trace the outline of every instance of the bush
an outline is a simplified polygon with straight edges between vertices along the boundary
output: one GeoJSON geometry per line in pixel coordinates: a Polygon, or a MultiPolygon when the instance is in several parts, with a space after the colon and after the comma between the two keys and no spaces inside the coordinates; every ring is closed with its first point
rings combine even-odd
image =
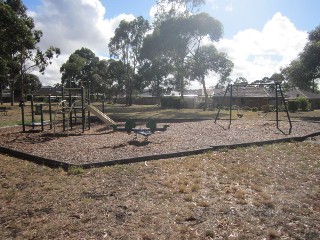
{"type": "Polygon", "coordinates": [[[183,108],[183,102],[180,98],[180,97],[171,96],[169,97],[162,97],[161,100],[161,107],[164,108],[168,108],[179,109],[183,108]]]}
{"type": "Polygon", "coordinates": [[[251,111],[252,110],[249,106],[245,106],[241,108],[246,111],[251,111]]]}
{"type": "Polygon", "coordinates": [[[265,113],[268,113],[270,110],[270,105],[262,105],[261,107],[261,111],[265,113]]]}
{"type": "Polygon", "coordinates": [[[291,112],[296,112],[298,110],[299,106],[299,102],[296,100],[291,100],[289,101],[288,102],[288,111],[291,112]]]}
{"type": "MultiPolygon", "coordinates": [[[[283,105],[279,105],[278,107],[278,111],[281,112],[285,112],[286,110],[285,106],[283,105]]],[[[275,112],[276,110],[276,106],[274,110],[275,112]]]]}
{"type": "Polygon", "coordinates": [[[205,102],[200,102],[197,107],[198,109],[202,109],[205,110],[205,102]]]}
{"type": "Polygon", "coordinates": [[[310,101],[306,98],[302,97],[298,97],[296,100],[298,103],[299,108],[303,111],[308,111],[311,107],[310,101]]]}
{"type": "Polygon", "coordinates": [[[258,108],[256,107],[254,107],[250,110],[252,110],[252,112],[258,112],[258,108]]]}

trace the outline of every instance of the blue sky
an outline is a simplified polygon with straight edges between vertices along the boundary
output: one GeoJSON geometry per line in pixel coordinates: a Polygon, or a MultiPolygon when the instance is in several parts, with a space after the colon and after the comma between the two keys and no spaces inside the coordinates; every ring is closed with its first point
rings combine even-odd
{"type": "MultiPolygon", "coordinates": [[[[224,26],[224,38],[216,46],[218,50],[226,52],[235,65],[231,78],[246,77],[250,82],[271,75],[287,65],[294,59],[303,48],[307,40],[307,33],[320,24],[319,10],[320,0],[207,0],[207,4],[201,9],[222,22],[224,26]]],[[[61,48],[62,54],[48,70],[46,74],[40,77],[45,84],[52,84],[60,81],[59,69],[73,51],[82,47],[90,48],[100,57],[108,57],[108,41],[121,20],[129,21],[140,15],[152,21],[151,9],[155,6],[156,0],[23,0],[36,24],[36,28],[42,30],[44,34],[40,46],[44,48],[53,45],[61,48]]],[[[210,83],[214,84],[214,76],[209,76],[210,83]]]]}
{"type": "MultiPolygon", "coordinates": [[[[319,13],[320,5],[320,0],[238,0],[207,0],[207,4],[202,9],[223,23],[225,30],[225,37],[229,37],[235,34],[239,31],[249,28],[261,29],[263,26],[275,13],[280,12],[291,20],[299,30],[310,31],[320,24],[320,17],[319,13]],[[227,6],[229,6],[230,10],[226,10],[227,6]]],[[[138,16],[142,15],[146,18],[150,19],[149,12],[151,7],[155,4],[156,0],[101,0],[102,5],[106,8],[105,18],[113,18],[123,13],[138,16]]],[[[41,0],[22,0],[28,9],[35,11],[41,4],[41,0]]]]}

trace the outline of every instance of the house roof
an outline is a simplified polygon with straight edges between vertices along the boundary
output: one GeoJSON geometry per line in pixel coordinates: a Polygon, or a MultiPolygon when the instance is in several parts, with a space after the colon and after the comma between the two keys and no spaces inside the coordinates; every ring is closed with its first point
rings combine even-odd
{"type": "Polygon", "coordinates": [[[310,99],[320,99],[320,94],[318,94],[302,90],[298,89],[295,88],[295,89],[290,90],[285,93],[286,97],[286,98],[291,99],[296,99],[298,97],[304,97],[310,99]]]}
{"type": "Polygon", "coordinates": [[[62,89],[61,87],[55,88],[57,87],[46,86],[42,86],[44,87],[40,87],[42,88],[31,93],[34,95],[42,96],[46,96],[51,94],[52,95],[61,95],[62,89]]]}
{"type": "MultiPolygon", "coordinates": [[[[270,90],[264,87],[248,86],[233,86],[232,89],[232,96],[236,98],[238,97],[241,98],[247,97],[248,98],[272,98],[276,97],[276,95],[275,91],[270,90]]],[[[219,97],[220,97],[224,96],[226,89],[215,89],[214,92],[214,96],[219,97]]],[[[229,90],[226,94],[226,96],[230,96],[230,90],[231,92],[230,88],[229,90]]]]}

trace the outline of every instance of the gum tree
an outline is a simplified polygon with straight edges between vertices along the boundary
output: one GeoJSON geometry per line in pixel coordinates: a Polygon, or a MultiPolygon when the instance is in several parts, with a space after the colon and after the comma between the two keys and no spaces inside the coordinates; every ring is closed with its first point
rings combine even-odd
{"type": "Polygon", "coordinates": [[[48,65],[51,64],[51,60],[54,56],[58,56],[60,53],[60,49],[52,46],[43,52],[38,45],[40,42],[42,36],[42,32],[36,29],[32,18],[26,14],[26,8],[20,0],[8,0],[4,1],[0,1],[0,39],[1,43],[0,52],[1,75],[9,75],[11,80],[18,80],[21,87],[21,99],[24,95],[24,79],[25,75],[37,70],[43,74],[48,65]],[[15,65],[19,66],[18,70],[16,69],[15,65]]]}
{"type": "Polygon", "coordinates": [[[208,103],[208,95],[206,87],[205,77],[211,72],[217,73],[220,77],[220,83],[224,82],[226,78],[230,75],[233,67],[233,63],[228,59],[225,53],[218,52],[216,48],[212,45],[205,45],[197,49],[194,55],[190,60],[188,65],[190,73],[190,78],[198,81],[202,85],[205,98],[205,109],[207,109],[208,103]]]}
{"type": "Polygon", "coordinates": [[[145,47],[151,51],[144,50],[146,58],[152,61],[157,55],[166,58],[172,65],[173,69],[172,73],[175,78],[175,89],[181,92],[181,98],[183,98],[186,84],[187,86],[188,67],[187,63],[195,54],[199,49],[204,39],[208,40],[211,42],[218,41],[222,36],[223,28],[221,23],[217,20],[205,13],[200,13],[195,15],[174,17],[161,21],[154,29],[152,34],[145,42],[144,48],[145,47]]]}
{"type": "Polygon", "coordinates": [[[115,31],[115,35],[111,38],[108,46],[111,56],[122,61],[122,62],[126,67],[126,77],[125,81],[126,99],[126,105],[132,105],[132,97],[135,84],[136,74],[140,65],[139,57],[144,38],[148,30],[150,29],[149,22],[141,16],[128,23],[125,19],[121,21],[118,27],[115,31]]]}

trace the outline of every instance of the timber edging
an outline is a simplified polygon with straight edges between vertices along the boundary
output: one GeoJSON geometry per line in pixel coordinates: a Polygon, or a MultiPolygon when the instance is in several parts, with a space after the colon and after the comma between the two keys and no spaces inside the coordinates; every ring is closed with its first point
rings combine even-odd
{"type": "Polygon", "coordinates": [[[241,143],[236,144],[214,145],[209,147],[184,151],[143,156],[139,157],[128,158],[115,160],[111,160],[103,162],[88,163],[78,164],[74,164],[56,160],[33,155],[32,154],[0,146],[0,152],[4,154],[26,160],[41,165],[57,168],[63,168],[65,171],[72,167],[80,167],[84,169],[103,167],[124,164],[136,163],[140,162],[173,158],[201,154],[210,151],[216,151],[220,149],[233,149],[237,148],[255,146],[259,146],[278,143],[295,141],[300,142],[312,137],[319,136],[320,132],[316,132],[304,136],[284,138],[280,139],[270,140],[257,142],[241,143]]]}

